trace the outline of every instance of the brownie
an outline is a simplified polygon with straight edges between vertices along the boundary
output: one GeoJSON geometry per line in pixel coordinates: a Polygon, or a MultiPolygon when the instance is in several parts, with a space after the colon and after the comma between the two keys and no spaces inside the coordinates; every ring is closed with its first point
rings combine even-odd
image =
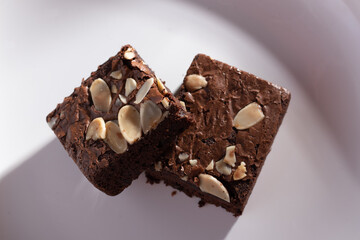
{"type": "Polygon", "coordinates": [[[191,119],[178,101],[164,84],[144,62],[133,47],[126,45],[118,53],[103,64],[85,80],[83,80],[80,87],[74,89],[73,93],[60,104],[47,116],[46,120],[66,150],[82,172],[94,186],[109,195],[115,195],[121,192],[146,169],[153,164],[158,157],[174,142],[176,136],[189,126],[191,119]]]}
{"type": "Polygon", "coordinates": [[[177,138],[171,149],[161,161],[155,163],[146,173],[150,183],[158,183],[161,179],[167,184],[189,195],[201,198],[199,205],[210,203],[224,208],[235,216],[241,215],[253,188],[288,107],[290,99],[290,93],[285,89],[268,82],[248,73],[211,58],[200,53],[194,59],[189,69],[182,85],[177,95],[188,111],[192,113],[195,122],[177,138]]]}

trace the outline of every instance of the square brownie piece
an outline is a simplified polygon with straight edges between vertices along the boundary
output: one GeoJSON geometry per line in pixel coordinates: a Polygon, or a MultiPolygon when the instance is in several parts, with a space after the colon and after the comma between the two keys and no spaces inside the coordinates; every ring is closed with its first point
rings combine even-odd
{"type": "Polygon", "coordinates": [[[126,45],[118,53],[103,64],[76,88],[73,93],[60,104],[47,116],[46,120],[70,156],[90,182],[99,189],[109,195],[119,194],[123,190],[146,169],[154,163],[155,159],[165,151],[174,140],[176,136],[189,126],[191,119],[179,102],[165,86],[161,80],[156,77],[154,73],[144,62],[133,47],[126,45]]]}
{"type": "Polygon", "coordinates": [[[170,152],[160,161],[155,164],[152,169],[147,170],[146,174],[150,183],[162,181],[189,195],[201,198],[200,204],[209,203],[222,207],[236,216],[241,215],[253,188],[288,107],[290,99],[290,93],[285,89],[277,86],[246,72],[240,70],[202,54],[198,54],[194,59],[189,69],[177,96],[182,101],[187,110],[193,114],[194,123],[178,137],[170,152]]]}

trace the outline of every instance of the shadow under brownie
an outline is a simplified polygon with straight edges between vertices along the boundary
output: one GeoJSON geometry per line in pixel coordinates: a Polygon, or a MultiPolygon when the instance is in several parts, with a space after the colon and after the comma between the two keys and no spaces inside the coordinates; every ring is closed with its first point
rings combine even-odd
{"type": "Polygon", "coordinates": [[[157,183],[161,180],[191,196],[201,197],[200,205],[210,203],[224,208],[236,216],[241,215],[253,188],[285,114],[290,100],[290,93],[285,89],[277,86],[246,72],[242,71],[200,53],[194,59],[188,71],[177,97],[182,101],[188,111],[193,114],[195,122],[178,137],[170,152],[152,167],[145,172],[150,183],[157,183]]]}
{"type": "Polygon", "coordinates": [[[174,140],[177,135],[187,128],[191,120],[178,101],[164,85],[162,81],[156,77],[154,73],[144,62],[133,47],[127,45],[122,48],[120,52],[100,66],[68,97],[47,116],[48,123],[66,150],[82,172],[94,186],[109,195],[115,195],[121,192],[162,154],[174,140]]]}

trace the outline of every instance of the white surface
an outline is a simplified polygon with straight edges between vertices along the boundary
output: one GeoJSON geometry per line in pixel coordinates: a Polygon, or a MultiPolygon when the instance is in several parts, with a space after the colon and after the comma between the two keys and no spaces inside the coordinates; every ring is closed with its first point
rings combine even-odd
{"type": "Polygon", "coordinates": [[[83,1],[30,1],[0,0],[0,55],[1,89],[0,100],[2,135],[0,142],[2,155],[0,165],[0,239],[54,239],[309,239],[360,239],[360,185],[359,140],[360,102],[359,96],[360,28],[360,5],[355,1],[326,1],[246,0],[204,1],[83,1]],[[45,116],[86,77],[101,63],[114,54],[126,43],[131,43],[158,75],[174,90],[178,87],[194,55],[201,52],[255,74],[287,88],[293,93],[289,110],[264,168],[243,215],[237,219],[214,205],[197,209],[197,201],[179,193],[171,197],[172,189],[162,185],[148,186],[143,175],[119,196],[111,197],[102,194],[88,183],[55,138],[45,122],[45,116]]]}

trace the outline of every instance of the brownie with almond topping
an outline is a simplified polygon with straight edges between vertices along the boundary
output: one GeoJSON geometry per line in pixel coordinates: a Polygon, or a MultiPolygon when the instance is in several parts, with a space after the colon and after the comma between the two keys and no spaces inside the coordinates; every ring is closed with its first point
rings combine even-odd
{"type": "Polygon", "coordinates": [[[191,122],[191,118],[178,101],[164,84],[144,62],[132,46],[126,45],[118,53],[103,64],[76,88],[72,94],[64,99],[46,118],[49,125],[68,153],[88,180],[97,188],[109,195],[115,195],[121,192],[146,169],[150,167],[163,153],[180,133],[188,127],[191,122]]]}
{"type": "Polygon", "coordinates": [[[289,91],[246,72],[211,58],[203,54],[198,54],[194,59],[187,73],[182,86],[176,96],[182,101],[182,105],[193,115],[194,123],[177,138],[176,142],[168,153],[150,169],[145,172],[150,183],[158,183],[161,179],[167,184],[189,195],[201,198],[200,204],[208,203],[223,207],[235,216],[241,215],[263,166],[288,107],[290,100],[290,95],[289,91]]]}

